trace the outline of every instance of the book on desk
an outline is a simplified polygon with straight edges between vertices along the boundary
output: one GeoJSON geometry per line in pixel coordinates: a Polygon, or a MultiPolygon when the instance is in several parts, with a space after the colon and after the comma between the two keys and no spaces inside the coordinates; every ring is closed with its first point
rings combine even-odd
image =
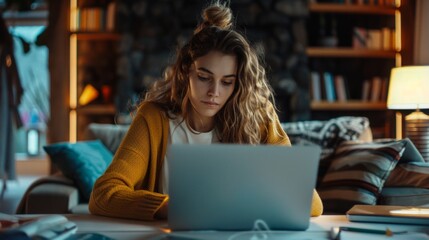
{"type": "Polygon", "coordinates": [[[0,240],[7,239],[47,239],[51,240],[60,239],[64,239],[73,234],[77,232],[77,228],[76,224],[70,221],[65,217],[61,215],[54,215],[32,216],[20,216],[20,217],[4,214],[0,214],[0,240]]]}
{"type": "Polygon", "coordinates": [[[425,207],[405,206],[374,205],[355,205],[346,213],[348,220],[354,222],[369,222],[392,223],[408,224],[421,225],[429,225],[429,208],[425,207]]]}

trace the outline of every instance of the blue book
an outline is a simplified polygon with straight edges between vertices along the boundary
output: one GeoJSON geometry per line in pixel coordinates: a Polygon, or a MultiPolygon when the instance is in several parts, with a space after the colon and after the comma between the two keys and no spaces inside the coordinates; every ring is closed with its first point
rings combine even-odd
{"type": "Polygon", "coordinates": [[[326,99],[328,102],[332,102],[336,100],[336,97],[334,83],[333,75],[332,74],[328,72],[324,72],[323,76],[325,87],[326,95],[326,99]]]}

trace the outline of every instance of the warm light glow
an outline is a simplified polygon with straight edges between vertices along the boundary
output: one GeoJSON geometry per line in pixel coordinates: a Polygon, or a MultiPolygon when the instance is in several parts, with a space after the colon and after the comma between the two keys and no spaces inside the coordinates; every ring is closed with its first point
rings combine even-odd
{"type": "Polygon", "coordinates": [[[70,92],[69,99],[69,105],[71,109],[75,109],[77,105],[77,71],[76,73],[77,65],[77,38],[76,34],[72,34],[70,37],[70,87],[69,94],[70,92]]]}
{"type": "Polygon", "coordinates": [[[395,3],[395,5],[398,9],[401,5],[401,0],[396,0],[395,3]]]}
{"type": "Polygon", "coordinates": [[[402,48],[401,35],[401,14],[399,10],[395,10],[395,47],[396,51],[400,52],[402,48]]]}
{"type": "Polygon", "coordinates": [[[425,217],[429,217],[429,208],[418,208],[412,207],[414,208],[407,208],[395,210],[391,210],[390,213],[393,215],[401,215],[408,216],[425,217]]]}
{"type": "MultiPolygon", "coordinates": [[[[69,106],[70,110],[69,115],[69,142],[77,142],[77,115],[76,111],[77,103],[77,46],[77,38],[76,34],[71,34],[70,39],[69,53],[70,57],[69,68],[69,106]]],[[[77,20],[78,22],[77,13],[78,9],[77,8],[77,0],[70,0],[70,12],[69,27],[70,31],[77,31],[77,20]]]]}
{"type": "Polygon", "coordinates": [[[77,0],[71,0],[70,3],[70,23],[69,30],[71,31],[75,31],[77,30],[78,22],[77,14],[78,10],[77,5],[77,0]]]}
{"type": "Polygon", "coordinates": [[[69,130],[69,142],[74,143],[77,141],[77,115],[76,110],[70,110],[69,115],[69,121],[70,125],[69,130]]]}
{"type": "Polygon", "coordinates": [[[396,67],[401,67],[402,65],[402,55],[400,53],[396,53],[395,58],[396,67]]]}
{"type": "Polygon", "coordinates": [[[429,108],[429,66],[409,66],[405,67],[401,67],[392,69],[390,79],[387,103],[387,107],[390,109],[416,109],[429,108]]]}
{"type": "Polygon", "coordinates": [[[396,138],[397,140],[401,140],[402,138],[402,113],[400,112],[396,112],[396,138]]]}

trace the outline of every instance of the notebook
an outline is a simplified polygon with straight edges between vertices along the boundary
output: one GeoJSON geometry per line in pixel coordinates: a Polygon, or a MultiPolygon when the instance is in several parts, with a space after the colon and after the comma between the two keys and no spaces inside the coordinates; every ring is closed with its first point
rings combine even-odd
{"type": "Polygon", "coordinates": [[[381,205],[354,205],[346,214],[349,221],[358,222],[372,222],[391,223],[408,224],[425,225],[429,225],[429,207],[405,206],[381,205]]]}
{"type": "Polygon", "coordinates": [[[170,145],[169,150],[169,210],[168,225],[173,230],[251,230],[265,225],[268,230],[304,230],[308,228],[311,209],[312,196],[315,185],[319,159],[321,150],[316,146],[301,146],[289,147],[285,146],[263,145],[214,144],[210,145],[170,145]]]}

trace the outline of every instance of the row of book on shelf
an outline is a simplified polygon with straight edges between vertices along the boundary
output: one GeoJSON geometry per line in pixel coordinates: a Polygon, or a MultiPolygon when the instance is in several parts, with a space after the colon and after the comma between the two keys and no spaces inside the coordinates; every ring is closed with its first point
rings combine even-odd
{"type": "Polygon", "coordinates": [[[365,48],[369,49],[388,50],[394,50],[396,45],[395,44],[395,30],[386,27],[379,29],[370,29],[359,27],[355,27],[353,30],[353,37],[352,44],[353,48],[363,49],[365,48]]]}
{"type": "Polygon", "coordinates": [[[329,3],[348,4],[366,5],[370,5],[389,6],[396,6],[396,4],[395,0],[312,0],[313,3],[329,3]]]}
{"type": "MultiPolygon", "coordinates": [[[[335,75],[329,72],[323,72],[321,73],[313,71],[311,74],[310,90],[312,101],[324,101],[333,102],[337,101],[344,102],[352,99],[350,95],[350,90],[348,82],[346,78],[342,75],[335,75]]],[[[387,100],[388,82],[387,78],[383,78],[378,76],[375,76],[370,79],[367,79],[362,82],[361,96],[360,101],[377,102],[384,102],[387,100]]]]}
{"type": "Polygon", "coordinates": [[[71,29],[74,31],[105,31],[109,32],[114,31],[115,27],[116,3],[115,1],[111,1],[110,3],[103,7],[88,7],[76,9],[76,29],[71,29]]]}

